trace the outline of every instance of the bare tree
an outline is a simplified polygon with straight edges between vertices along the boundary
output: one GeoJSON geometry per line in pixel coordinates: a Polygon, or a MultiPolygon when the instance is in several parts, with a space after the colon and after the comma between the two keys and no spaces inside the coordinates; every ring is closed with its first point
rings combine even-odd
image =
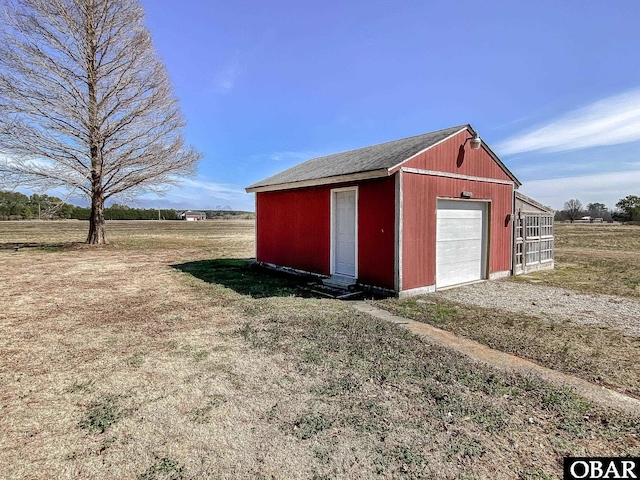
{"type": "Polygon", "coordinates": [[[564,203],[564,210],[571,223],[575,220],[582,216],[583,211],[582,209],[582,205],[580,201],[576,199],[571,199],[564,203]]]}
{"type": "Polygon", "coordinates": [[[150,35],[143,23],[145,13],[137,0],[6,0],[0,37],[0,180],[43,190],[58,187],[86,194],[91,200],[91,217],[87,243],[106,243],[103,212],[105,200],[113,196],[134,196],[146,191],[158,191],[177,183],[180,176],[192,174],[201,155],[183,141],[182,130],[185,124],[165,68],[155,52],[150,35]]]}

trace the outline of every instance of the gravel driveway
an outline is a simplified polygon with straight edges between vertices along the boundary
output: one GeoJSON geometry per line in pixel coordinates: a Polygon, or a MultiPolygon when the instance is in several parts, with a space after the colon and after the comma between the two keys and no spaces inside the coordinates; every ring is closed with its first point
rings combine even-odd
{"type": "Polygon", "coordinates": [[[640,336],[640,300],[609,295],[583,294],[561,288],[501,280],[478,283],[438,292],[438,295],[448,300],[466,304],[529,315],[542,319],[557,321],[569,320],[576,324],[608,326],[619,330],[627,335],[640,336]]]}

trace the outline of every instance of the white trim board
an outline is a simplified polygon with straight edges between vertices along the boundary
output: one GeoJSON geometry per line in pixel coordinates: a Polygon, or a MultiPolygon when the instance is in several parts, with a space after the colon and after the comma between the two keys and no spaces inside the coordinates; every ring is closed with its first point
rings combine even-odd
{"type": "Polygon", "coordinates": [[[499,272],[494,272],[489,274],[489,280],[496,280],[504,278],[511,276],[511,271],[497,271],[499,272]]]}
{"type": "Polygon", "coordinates": [[[470,176],[466,175],[444,172],[411,168],[406,168],[404,167],[400,170],[407,173],[419,174],[422,175],[442,177],[465,180],[472,181],[476,181],[480,182],[501,184],[513,186],[515,182],[500,179],[496,179],[485,177],[470,176]]]}
{"type": "Polygon", "coordinates": [[[545,261],[544,263],[539,263],[529,264],[523,267],[523,270],[514,275],[519,275],[526,274],[541,270],[554,269],[555,263],[553,259],[545,261]]]}
{"type": "Polygon", "coordinates": [[[300,188],[326,185],[364,180],[376,178],[381,178],[390,176],[389,172],[385,169],[380,169],[369,171],[321,178],[266,186],[250,187],[244,188],[247,193],[257,192],[256,193],[300,188]]]}
{"type": "Polygon", "coordinates": [[[397,174],[394,179],[394,291],[399,291],[399,267],[400,235],[399,229],[400,207],[400,174],[397,174]]]}
{"type": "Polygon", "coordinates": [[[515,272],[515,234],[515,216],[516,194],[516,186],[514,185],[512,186],[511,207],[510,220],[509,220],[511,228],[510,229],[510,259],[510,271],[511,273],[515,272]]]}
{"type": "Polygon", "coordinates": [[[258,243],[259,239],[258,232],[258,199],[257,195],[254,195],[254,212],[255,210],[254,219],[254,252],[256,260],[258,260],[258,243]]]}
{"type": "Polygon", "coordinates": [[[398,292],[398,298],[402,299],[414,296],[432,293],[436,291],[435,285],[430,285],[428,286],[418,287],[398,292]]]}
{"type": "Polygon", "coordinates": [[[402,264],[403,252],[402,254],[403,242],[403,185],[402,172],[396,172],[395,185],[395,231],[394,238],[395,242],[394,249],[394,261],[395,265],[394,274],[394,283],[395,291],[398,292],[402,290],[402,272],[403,268],[402,264]]]}

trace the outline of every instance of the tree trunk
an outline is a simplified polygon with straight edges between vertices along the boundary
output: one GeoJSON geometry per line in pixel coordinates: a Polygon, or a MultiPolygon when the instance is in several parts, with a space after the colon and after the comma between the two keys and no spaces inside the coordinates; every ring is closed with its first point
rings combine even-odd
{"type": "Polygon", "coordinates": [[[86,243],[89,244],[106,244],[104,210],[104,200],[103,195],[99,192],[94,192],[92,199],[89,234],[86,243]]]}
{"type": "Polygon", "coordinates": [[[86,65],[88,96],[88,109],[89,149],[91,164],[92,201],[89,233],[86,244],[106,244],[104,212],[104,195],[102,183],[102,175],[103,169],[99,135],[98,107],[97,96],[97,68],[96,59],[97,43],[94,22],[94,0],[89,0],[87,4],[86,31],[86,41],[88,46],[86,54],[86,65]]]}

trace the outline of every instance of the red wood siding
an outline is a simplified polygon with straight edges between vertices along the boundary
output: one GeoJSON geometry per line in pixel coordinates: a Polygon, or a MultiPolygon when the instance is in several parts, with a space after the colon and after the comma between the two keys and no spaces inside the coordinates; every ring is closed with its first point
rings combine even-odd
{"type": "Polygon", "coordinates": [[[414,168],[433,171],[446,172],[464,175],[512,181],[504,171],[482,147],[477,150],[471,150],[469,142],[462,148],[466,138],[472,135],[469,131],[464,131],[416,156],[401,166],[405,168],[414,168]]]}
{"type": "MultiPolygon", "coordinates": [[[[501,184],[456,179],[408,173],[403,173],[403,207],[402,290],[433,285],[435,284],[436,209],[437,197],[459,198],[462,191],[472,192],[474,200],[491,200],[489,208],[490,222],[489,243],[489,272],[510,271],[511,253],[511,223],[506,221],[507,215],[512,213],[512,186],[501,184]]],[[[476,176],[481,176],[477,173],[472,174],[476,176]]]]}
{"type": "Polygon", "coordinates": [[[359,216],[358,229],[358,271],[359,281],[365,284],[394,289],[395,251],[395,177],[388,177],[381,180],[362,182],[359,187],[359,199],[358,212],[359,216]]]}
{"type": "Polygon", "coordinates": [[[358,185],[358,279],[361,283],[389,288],[394,287],[395,185],[393,177],[353,183],[349,183],[280,191],[256,193],[257,233],[256,260],[325,275],[330,275],[330,193],[332,189],[358,185]]]}
{"type": "Polygon", "coordinates": [[[256,193],[257,238],[256,254],[259,261],[327,275],[329,274],[330,244],[330,197],[326,188],[324,187],[256,193]]]}

